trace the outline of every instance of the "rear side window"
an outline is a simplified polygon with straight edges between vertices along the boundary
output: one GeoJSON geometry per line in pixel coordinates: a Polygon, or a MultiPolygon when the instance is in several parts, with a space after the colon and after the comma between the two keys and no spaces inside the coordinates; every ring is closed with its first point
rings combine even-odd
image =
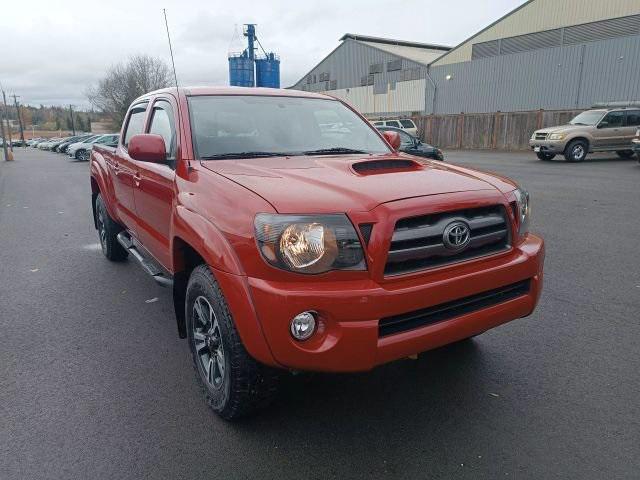
{"type": "Polygon", "coordinates": [[[386,126],[394,127],[399,128],[401,127],[399,122],[397,121],[386,121],[386,126]]]}
{"type": "Polygon", "coordinates": [[[415,125],[412,120],[404,119],[406,120],[400,120],[400,122],[404,128],[416,128],[415,125]]]}
{"type": "Polygon", "coordinates": [[[627,112],[627,126],[640,126],[640,110],[632,110],[627,112]]]}
{"type": "Polygon", "coordinates": [[[133,107],[129,115],[123,141],[124,146],[127,147],[132,136],[143,133],[144,123],[146,110],[148,103],[143,103],[145,104],[140,104],[133,107]]]}

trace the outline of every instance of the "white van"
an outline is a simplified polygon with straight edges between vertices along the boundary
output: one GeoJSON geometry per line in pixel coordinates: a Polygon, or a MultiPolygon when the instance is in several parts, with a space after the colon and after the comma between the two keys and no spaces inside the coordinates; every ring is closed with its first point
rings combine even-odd
{"type": "Polygon", "coordinates": [[[392,120],[380,120],[372,122],[374,126],[379,127],[383,126],[390,127],[400,128],[406,131],[410,134],[417,137],[418,135],[418,130],[414,122],[410,119],[394,119],[392,120]]]}

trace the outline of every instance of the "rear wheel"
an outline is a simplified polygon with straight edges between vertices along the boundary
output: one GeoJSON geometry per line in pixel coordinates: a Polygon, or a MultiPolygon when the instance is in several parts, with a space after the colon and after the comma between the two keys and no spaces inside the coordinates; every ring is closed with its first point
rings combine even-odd
{"type": "Polygon", "coordinates": [[[557,155],[543,152],[536,152],[536,155],[539,160],[548,161],[552,160],[557,155]]]}
{"type": "Polygon", "coordinates": [[[232,317],[221,290],[211,271],[207,265],[200,265],[193,270],[187,286],[186,297],[186,316],[188,340],[197,377],[210,407],[221,417],[230,420],[244,416],[270,404],[275,396],[280,375],[278,371],[259,363],[248,354],[237,331],[232,317]]]}
{"type": "Polygon", "coordinates": [[[579,139],[570,142],[565,149],[564,154],[565,159],[569,162],[579,162],[583,161],[586,157],[588,152],[588,145],[586,141],[579,139]]]}
{"type": "Polygon", "coordinates": [[[620,151],[616,151],[616,153],[620,158],[625,159],[629,159],[633,157],[634,156],[634,152],[631,150],[624,150],[620,151]]]}
{"type": "Polygon", "coordinates": [[[107,211],[103,200],[100,194],[98,194],[95,201],[96,219],[96,225],[98,232],[101,248],[104,255],[111,261],[121,261],[127,258],[129,252],[117,241],[117,235],[124,229],[110,217],[107,211]]]}
{"type": "Polygon", "coordinates": [[[81,161],[88,161],[90,156],[89,152],[87,150],[83,149],[79,150],[78,150],[75,155],[76,159],[80,160],[81,161]]]}

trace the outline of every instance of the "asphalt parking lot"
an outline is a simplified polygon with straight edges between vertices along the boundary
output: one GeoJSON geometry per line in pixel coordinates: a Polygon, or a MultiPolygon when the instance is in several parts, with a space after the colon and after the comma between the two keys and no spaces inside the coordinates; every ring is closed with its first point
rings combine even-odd
{"type": "Polygon", "coordinates": [[[522,183],[532,193],[533,229],[547,240],[545,290],[537,311],[530,317],[506,325],[478,337],[472,344],[431,351],[416,361],[400,361],[357,375],[304,375],[287,378],[278,401],[270,410],[237,424],[224,423],[209,410],[195,382],[187,345],[177,337],[170,292],[156,285],[134,263],[114,264],[103,259],[91,221],[87,164],[48,152],[17,149],[15,163],[0,162],[0,479],[125,478],[249,478],[308,479],[402,478],[633,479],[640,475],[640,275],[639,239],[640,165],[635,161],[596,156],[584,163],[540,162],[530,153],[448,152],[448,161],[504,174],[522,183]]]}

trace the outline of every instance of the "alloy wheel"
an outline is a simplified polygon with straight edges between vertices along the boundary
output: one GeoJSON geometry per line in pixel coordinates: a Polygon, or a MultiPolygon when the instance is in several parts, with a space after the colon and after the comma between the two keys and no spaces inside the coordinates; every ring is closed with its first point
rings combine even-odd
{"type": "Polygon", "coordinates": [[[102,250],[105,254],[107,250],[107,236],[104,215],[100,208],[97,215],[97,220],[98,232],[102,250]]]}
{"type": "Polygon", "coordinates": [[[209,301],[204,296],[198,296],[194,302],[192,314],[193,315],[192,340],[197,360],[204,378],[209,386],[217,390],[221,388],[224,383],[226,367],[226,361],[219,323],[216,315],[209,301]]]}

